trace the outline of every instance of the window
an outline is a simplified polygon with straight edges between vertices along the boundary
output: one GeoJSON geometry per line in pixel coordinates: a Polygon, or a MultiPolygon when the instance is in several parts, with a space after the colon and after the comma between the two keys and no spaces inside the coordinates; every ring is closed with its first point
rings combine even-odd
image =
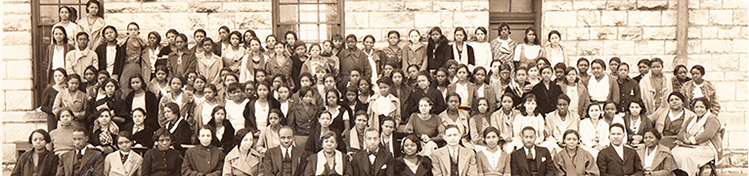
{"type": "Polygon", "coordinates": [[[273,25],[274,34],[279,37],[279,40],[284,40],[283,35],[288,31],[296,31],[300,40],[308,42],[321,42],[332,37],[335,34],[342,34],[343,30],[342,20],[343,22],[343,5],[342,0],[273,0],[273,25]]]}
{"type": "Polygon", "coordinates": [[[509,24],[511,31],[510,38],[516,41],[522,42],[524,37],[524,30],[529,27],[535,28],[537,32],[541,32],[541,0],[489,0],[490,21],[489,19],[490,27],[489,36],[492,40],[498,36],[498,31],[499,25],[502,21],[509,24]]]}
{"type": "Polygon", "coordinates": [[[48,84],[43,82],[43,77],[47,76],[43,70],[45,65],[41,64],[46,58],[45,52],[47,48],[51,43],[51,32],[53,25],[60,21],[58,13],[60,7],[64,6],[68,6],[76,9],[78,18],[86,16],[85,5],[89,0],[31,0],[32,24],[32,44],[33,48],[32,55],[32,66],[33,76],[34,106],[39,106],[41,102],[42,93],[48,84]]]}

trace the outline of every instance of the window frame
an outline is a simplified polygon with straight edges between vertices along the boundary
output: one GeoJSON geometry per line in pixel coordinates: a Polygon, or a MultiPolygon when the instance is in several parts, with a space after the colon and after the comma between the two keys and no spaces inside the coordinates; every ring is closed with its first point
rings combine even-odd
{"type": "MultiPolygon", "coordinates": [[[[489,18],[489,33],[492,34],[496,33],[498,30],[499,24],[503,22],[511,26],[511,30],[520,30],[522,29],[512,26],[531,26],[535,29],[537,33],[541,33],[543,31],[542,27],[542,0],[531,0],[531,12],[512,12],[512,2],[510,2],[509,12],[492,12],[490,9],[489,18]]],[[[488,35],[490,41],[497,37],[498,33],[497,35],[488,35]]],[[[543,35],[538,35],[540,41],[543,41],[543,35]]]]}
{"type": "MultiPolygon", "coordinates": [[[[344,0],[335,0],[335,3],[331,3],[319,2],[323,0],[315,0],[318,2],[299,2],[303,0],[295,0],[298,2],[292,3],[281,3],[280,0],[272,0],[272,33],[277,37],[278,41],[284,41],[284,34],[288,31],[280,31],[280,26],[285,25],[292,25],[314,24],[319,25],[318,29],[325,27],[322,25],[338,25],[339,30],[341,35],[345,34],[345,19],[344,0]],[[281,22],[281,18],[280,9],[281,5],[324,5],[326,4],[336,4],[338,19],[334,22],[293,22],[281,22]]],[[[308,43],[313,42],[322,42],[329,39],[333,36],[328,36],[328,38],[320,38],[319,41],[311,41],[305,40],[304,41],[308,43]]],[[[299,40],[304,40],[300,36],[301,35],[299,29],[295,31],[299,40]]],[[[317,13],[318,17],[322,13],[318,7],[317,13]]],[[[299,14],[300,12],[296,12],[299,14]]]]}

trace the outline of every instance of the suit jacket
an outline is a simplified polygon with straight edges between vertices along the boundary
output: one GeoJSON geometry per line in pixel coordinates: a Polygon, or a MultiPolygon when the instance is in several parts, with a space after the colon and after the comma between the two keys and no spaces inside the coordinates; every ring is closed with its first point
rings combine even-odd
{"type": "Polygon", "coordinates": [[[381,138],[379,147],[388,151],[393,155],[393,158],[397,158],[401,156],[402,154],[400,145],[403,137],[399,137],[401,138],[400,142],[398,139],[399,138],[394,132],[391,136],[389,141],[391,146],[393,147],[392,151],[386,146],[382,139],[382,137],[379,138],[381,138]]]}
{"type": "MultiPolygon", "coordinates": [[[[42,76],[42,79],[44,79],[43,83],[52,83],[53,79],[52,64],[52,60],[54,56],[55,52],[55,50],[56,45],[52,44],[47,47],[47,48],[46,52],[47,56],[46,58],[41,60],[41,65],[45,65],[45,69],[41,71],[43,71],[43,73],[47,73],[48,74],[42,76]]],[[[63,51],[62,55],[63,63],[68,62],[65,58],[68,52],[72,51],[70,50],[75,50],[74,46],[70,44],[66,44],[64,45],[63,46],[63,51]]],[[[66,64],[63,64],[62,68],[64,69],[66,64]]]]}
{"type": "Polygon", "coordinates": [[[432,163],[430,158],[426,156],[417,155],[420,161],[420,163],[417,168],[415,173],[409,169],[403,158],[404,157],[398,157],[394,162],[394,171],[397,176],[432,176],[432,163]]]}
{"type": "Polygon", "coordinates": [[[142,165],[143,158],[135,152],[131,151],[123,165],[123,162],[122,164],[120,151],[115,151],[106,156],[104,164],[104,172],[106,172],[108,176],[132,176],[142,174],[138,171],[142,165]]]}
{"type": "MultiPolygon", "coordinates": [[[[395,87],[397,86],[392,86],[390,89],[390,94],[391,94],[397,97],[400,101],[401,105],[400,104],[401,110],[401,120],[402,124],[408,122],[408,118],[410,117],[410,114],[407,109],[409,106],[407,101],[413,91],[412,87],[405,84],[406,79],[404,79],[404,84],[400,86],[400,88],[395,87]],[[398,90],[400,90],[402,95],[398,95],[398,90]]],[[[343,89],[338,89],[341,90],[343,89]]]]}
{"type": "Polygon", "coordinates": [[[624,160],[621,159],[614,148],[610,146],[599,152],[596,160],[601,176],[610,176],[608,175],[617,176],[629,175],[642,176],[643,174],[643,168],[641,160],[634,149],[624,146],[623,151],[624,160]]]}
{"type": "Polygon", "coordinates": [[[74,176],[73,173],[79,173],[80,175],[93,176],[103,176],[104,158],[103,153],[98,150],[90,148],[86,148],[83,156],[80,161],[79,168],[74,168],[75,163],[78,162],[76,158],[76,153],[73,151],[65,153],[59,155],[59,164],[57,167],[57,176],[74,176]]]}
{"type": "MultiPolygon", "coordinates": [[[[656,150],[654,155],[653,160],[649,169],[653,176],[670,176],[674,175],[672,171],[679,168],[678,167],[668,147],[663,145],[659,145],[656,150]]],[[[646,158],[645,147],[641,147],[636,150],[639,157],[643,160],[643,164],[646,158]]]]}
{"type": "Polygon", "coordinates": [[[116,53],[107,53],[107,46],[106,42],[103,42],[102,44],[96,47],[95,51],[97,55],[98,61],[98,70],[106,70],[107,68],[107,54],[115,54],[115,59],[112,73],[109,74],[114,75],[120,75],[121,72],[123,68],[124,64],[126,58],[124,58],[125,56],[124,49],[118,44],[117,43],[115,47],[116,49],[116,53]]]}
{"type": "MultiPolygon", "coordinates": [[[[537,170],[539,176],[551,176],[556,175],[557,171],[551,156],[549,152],[545,147],[535,146],[535,158],[537,170]]],[[[521,148],[511,153],[511,171],[513,176],[531,176],[530,171],[526,157],[525,148],[521,148]]]]}
{"type": "MultiPolygon", "coordinates": [[[[269,176],[280,176],[282,173],[283,155],[282,151],[280,147],[275,147],[267,150],[263,159],[262,166],[261,170],[264,175],[269,176]]],[[[303,174],[307,164],[307,158],[312,154],[302,148],[296,147],[291,147],[292,169],[292,176],[300,176],[303,174]]]]}
{"type": "Polygon", "coordinates": [[[374,163],[372,163],[375,167],[371,167],[368,150],[362,150],[352,155],[352,159],[351,163],[352,167],[353,175],[358,176],[390,176],[394,175],[393,165],[394,161],[394,158],[390,152],[379,148],[375,157],[374,163]],[[373,168],[376,170],[371,170],[373,168]]]}
{"type": "MultiPolygon", "coordinates": [[[[450,175],[451,171],[450,165],[451,161],[449,150],[447,146],[433,151],[429,158],[432,160],[432,173],[436,176],[446,176],[450,175]]],[[[463,147],[458,147],[459,163],[458,161],[459,175],[461,176],[473,176],[478,175],[477,163],[474,151],[463,147]]]]}

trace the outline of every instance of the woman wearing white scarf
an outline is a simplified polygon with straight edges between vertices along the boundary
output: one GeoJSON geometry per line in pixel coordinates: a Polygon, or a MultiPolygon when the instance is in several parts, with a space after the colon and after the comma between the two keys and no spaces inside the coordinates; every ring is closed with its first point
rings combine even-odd
{"type": "Polygon", "coordinates": [[[715,115],[709,112],[710,106],[708,99],[704,98],[696,98],[693,104],[694,110],[697,116],[687,119],[683,125],[678,135],[677,146],[672,151],[677,164],[679,168],[687,172],[688,174],[693,175],[699,170],[699,167],[714,159],[719,160],[722,152],[722,140],[719,132],[721,127],[719,121],[715,115]]]}

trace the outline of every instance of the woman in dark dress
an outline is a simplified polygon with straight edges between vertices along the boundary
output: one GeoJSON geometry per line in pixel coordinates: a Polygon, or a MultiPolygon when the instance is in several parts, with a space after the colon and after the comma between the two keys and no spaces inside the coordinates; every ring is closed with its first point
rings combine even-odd
{"type": "Polygon", "coordinates": [[[449,60],[453,60],[453,55],[451,47],[448,43],[448,39],[442,34],[442,30],[438,27],[433,27],[429,32],[429,38],[427,48],[427,52],[428,66],[427,70],[435,70],[438,68],[443,66],[449,60]]]}
{"type": "Polygon", "coordinates": [[[132,132],[132,139],[134,143],[133,149],[137,151],[145,151],[145,149],[149,149],[154,146],[154,142],[152,138],[154,131],[152,127],[145,122],[147,117],[146,112],[143,108],[138,107],[131,111],[131,117],[134,121],[123,126],[121,131],[128,131],[132,132]]]}
{"type": "Polygon", "coordinates": [[[422,148],[421,139],[415,135],[411,134],[413,135],[406,136],[401,143],[401,147],[402,151],[396,151],[398,152],[402,152],[404,155],[395,159],[394,168],[397,176],[429,176],[433,175],[431,170],[432,166],[430,158],[418,154],[422,148]]]}
{"type": "Polygon", "coordinates": [[[433,103],[433,105],[430,112],[433,114],[439,114],[447,108],[444,98],[441,92],[435,88],[431,86],[429,73],[425,71],[420,71],[417,76],[417,85],[414,89],[407,101],[409,114],[417,113],[419,109],[418,105],[420,100],[425,97],[429,98],[433,103]]]}
{"type": "MultiPolygon", "coordinates": [[[[229,152],[235,145],[235,130],[232,126],[230,122],[226,118],[226,110],[223,106],[215,106],[211,113],[213,118],[207,124],[215,129],[213,135],[214,137],[211,143],[211,145],[219,147],[223,150],[225,154],[229,152]]],[[[198,132],[196,132],[196,136],[198,136],[198,132]]]]}
{"type": "Polygon", "coordinates": [[[46,145],[52,140],[50,136],[44,129],[37,129],[30,134],[29,138],[29,142],[32,146],[32,149],[24,153],[19,157],[15,166],[10,175],[13,176],[46,176],[55,175],[58,163],[58,157],[50,151],[46,149],[46,145]]]}
{"type": "Polygon", "coordinates": [[[66,85],[67,73],[63,68],[55,68],[52,72],[54,84],[49,86],[43,91],[42,100],[42,104],[40,108],[43,112],[47,113],[47,122],[49,130],[53,130],[57,128],[57,120],[55,115],[53,114],[52,109],[53,104],[58,92],[65,90],[66,85]]]}
{"type": "Polygon", "coordinates": [[[94,106],[98,110],[105,108],[113,111],[112,120],[119,126],[123,126],[128,123],[132,122],[132,120],[129,116],[130,111],[127,104],[117,93],[120,89],[118,82],[113,79],[108,79],[102,83],[105,97],[100,99],[96,99],[94,106]]]}
{"type": "Polygon", "coordinates": [[[169,132],[167,128],[162,128],[157,130],[153,136],[153,140],[156,141],[156,147],[147,151],[143,157],[143,161],[142,166],[140,169],[142,175],[164,175],[169,176],[176,175],[180,175],[182,166],[183,158],[177,150],[170,148],[173,143],[174,135],[169,132]]]}
{"type": "MultiPolygon", "coordinates": [[[[153,92],[148,91],[147,85],[145,81],[143,76],[137,75],[128,79],[129,83],[129,87],[132,91],[128,93],[125,99],[125,104],[127,108],[131,112],[138,108],[144,109],[145,115],[145,121],[144,123],[152,129],[156,129],[160,128],[158,121],[158,100],[156,96],[153,92]]],[[[147,137],[150,138],[150,135],[147,137]]]]}

